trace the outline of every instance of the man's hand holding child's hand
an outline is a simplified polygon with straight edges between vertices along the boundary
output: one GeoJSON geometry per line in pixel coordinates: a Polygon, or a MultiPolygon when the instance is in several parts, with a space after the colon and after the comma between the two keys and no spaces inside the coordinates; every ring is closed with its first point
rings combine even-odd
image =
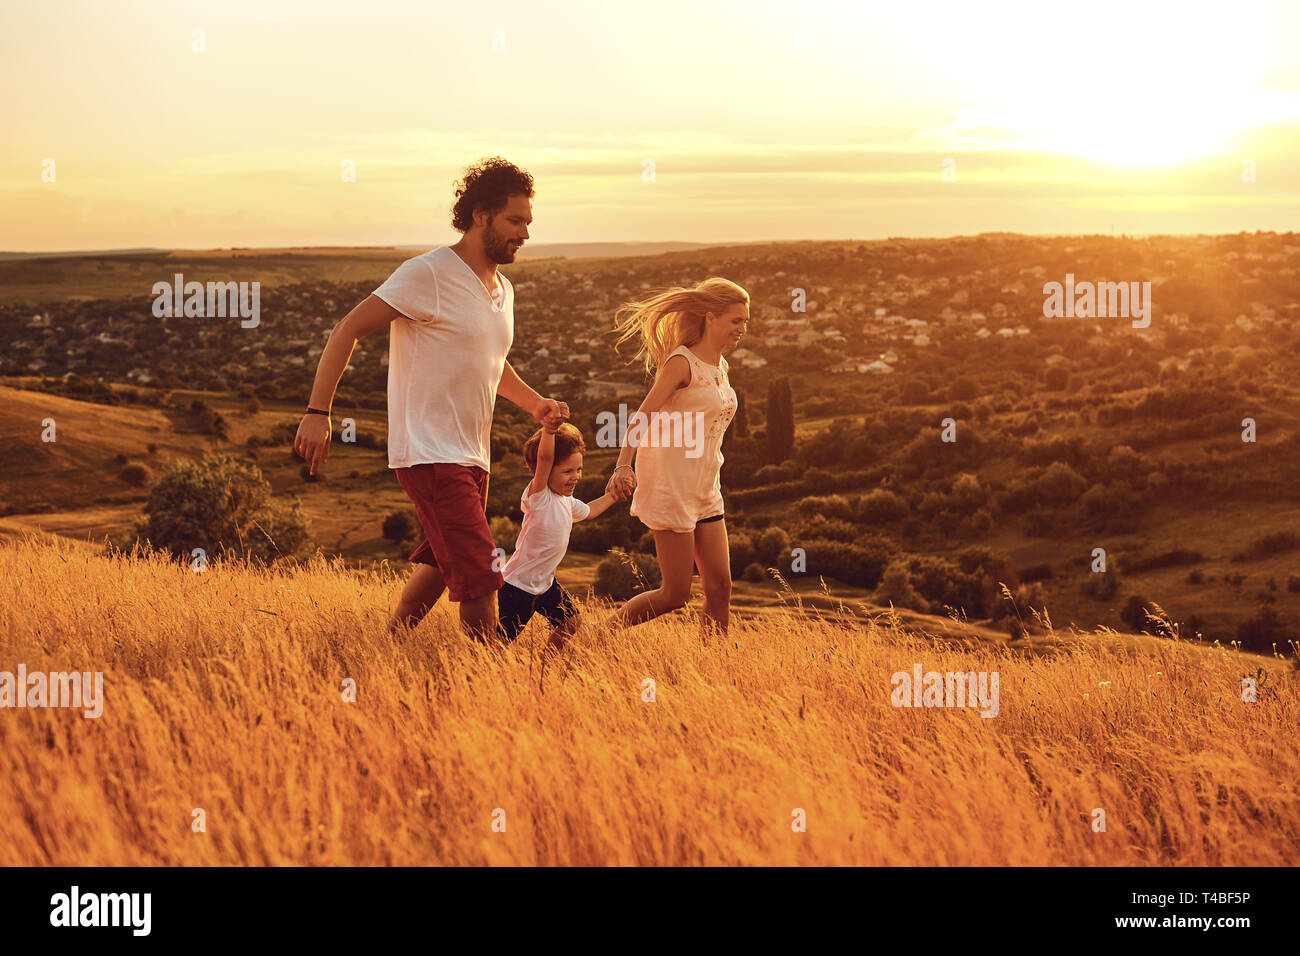
{"type": "Polygon", "coordinates": [[[558,430],[559,425],[568,420],[570,414],[567,403],[546,399],[534,415],[545,430],[553,431],[558,430]]]}

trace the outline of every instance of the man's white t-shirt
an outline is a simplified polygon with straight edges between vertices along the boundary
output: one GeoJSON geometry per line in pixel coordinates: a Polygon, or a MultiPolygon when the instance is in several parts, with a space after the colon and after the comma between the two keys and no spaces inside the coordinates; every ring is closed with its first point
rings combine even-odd
{"type": "Polygon", "coordinates": [[[524,518],[515,551],[502,571],[505,582],[534,595],[541,595],[551,586],[555,572],[567,551],[573,522],[583,520],[591,513],[588,505],[572,496],[560,496],[546,486],[530,497],[526,486],[520,500],[524,518]]]}
{"type": "Polygon", "coordinates": [[[471,267],[448,245],[404,261],[374,293],[402,314],[390,324],[388,376],[388,448],[390,469],[429,463],[471,464],[490,471],[490,434],[496,392],[513,339],[513,287],[506,277],[498,273],[502,288],[496,301],[471,267]]]}

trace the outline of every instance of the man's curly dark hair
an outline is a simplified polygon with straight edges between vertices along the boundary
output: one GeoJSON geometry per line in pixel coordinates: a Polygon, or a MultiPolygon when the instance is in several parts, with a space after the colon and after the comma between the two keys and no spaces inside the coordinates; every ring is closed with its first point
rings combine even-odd
{"type": "Polygon", "coordinates": [[[454,191],[456,198],[452,211],[452,226],[459,232],[464,233],[472,227],[475,208],[480,206],[491,216],[503,209],[510,195],[524,195],[531,199],[534,195],[533,176],[501,157],[491,157],[482,160],[468,168],[461,180],[456,183],[454,191]]]}

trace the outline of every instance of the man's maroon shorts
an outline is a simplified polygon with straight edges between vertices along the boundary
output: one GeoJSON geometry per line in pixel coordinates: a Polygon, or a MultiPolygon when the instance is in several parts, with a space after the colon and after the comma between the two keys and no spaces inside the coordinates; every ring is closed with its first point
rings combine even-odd
{"type": "Polygon", "coordinates": [[[485,514],[489,473],[476,466],[444,463],[433,463],[395,469],[399,483],[415,505],[426,539],[408,559],[413,563],[432,564],[441,570],[448,586],[448,598],[455,603],[489,596],[502,587],[505,578],[495,567],[497,553],[485,514]]]}

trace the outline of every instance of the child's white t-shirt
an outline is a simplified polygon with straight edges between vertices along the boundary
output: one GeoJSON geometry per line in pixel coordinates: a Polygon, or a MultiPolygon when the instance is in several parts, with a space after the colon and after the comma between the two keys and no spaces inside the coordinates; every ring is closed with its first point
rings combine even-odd
{"type": "Polygon", "coordinates": [[[496,301],[473,269],[448,245],[404,261],[373,293],[402,314],[390,324],[388,376],[388,448],[390,469],[434,462],[471,465],[490,471],[489,444],[496,392],[513,339],[513,289],[508,279],[498,272],[502,288],[496,301]]]}
{"type": "Polygon", "coordinates": [[[524,516],[515,551],[503,570],[504,581],[519,589],[535,595],[543,594],[552,585],[555,571],[567,551],[573,521],[585,519],[591,513],[588,505],[572,496],[560,496],[546,486],[530,497],[527,486],[520,499],[524,516]]]}

